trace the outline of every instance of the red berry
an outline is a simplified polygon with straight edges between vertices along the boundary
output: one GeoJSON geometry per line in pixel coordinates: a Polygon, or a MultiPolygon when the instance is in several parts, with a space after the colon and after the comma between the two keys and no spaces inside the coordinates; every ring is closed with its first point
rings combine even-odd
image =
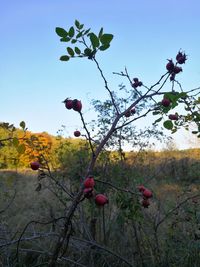
{"type": "Polygon", "coordinates": [[[171,120],[178,120],[178,115],[176,114],[171,114],[167,117],[171,120]]]}
{"type": "Polygon", "coordinates": [[[176,74],[180,73],[181,71],[182,73],[182,68],[177,66],[175,66],[174,69],[173,73],[174,72],[176,74]]]}
{"type": "Polygon", "coordinates": [[[72,101],[73,100],[67,99],[62,102],[65,103],[65,107],[68,109],[72,109],[73,106],[72,101]]]}
{"type": "Polygon", "coordinates": [[[82,108],[82,104],[80,100],[75,99],[72,101],[72,105],[73,107],[72,108],[76,111],[80,112],[82,108]]]}
{"type": "Polygon", "coordinates": [[[146,189],[143,185],[139,185],[138,188],[139,191],[142,192],[146,189]]]}
{"type": "Polygon", "coordinates": [[[133,84],[132,82],[132,87],[135,88],[139,87],[138,86],[138,82],[134,82],[133,84]]]}
{"type": "Polygon", "coordinates": [[[85,188],[83,191],[85,197],[87,198],[91,198],[93,195],[93,188],[85,188]]]}
{"type": "Polygon", "coordinates": [[[131,114],[135,114],[136,112],[135,108],[132,108],[131,110],[131,114]]]}
{"type": "Polygon", "coordinates": [[[140,87],[144,84],[140,81],[138,83],[139,88],[140,87]]]}
{"type": "Polygon", "coordinates": [[[162,104],[164,107],[168,107],[170,105],[171,101],[167,98],[163,98],[162,103],[162,104]]]}
{"type": "Polygon", "coordinates": [[[144,208],[148,208],[150,204],[149,200],[147,199],[143,199],[142,204],[142,205],[144,208]]]}
{"type": "Polygon", "coordinates": [[[92,177],[87,177],[84,182],[84,187],[87,188],[93,188],[95,184],[94,178],[92,177]]]}
{"type": "Polygon", "coordinates": [[[186,60],[186,58],[187,57],[183,56],[182,57],[181,56],[177,62],[180,64],[184,64],[186,60]]]}
{"type": "Polygon", "coordinates": [[[133,109],[129,110],[125,113],[125,117],[129,117],[134,114],[136,113],[136,112],[135,108],[131,108],[133,109]]]}
{"type": "Polygon", "coordinates": [[[101,194],[97,194],[99,195],[96,195],[95,199],[95,203],[100,206],[103,206],[108,203],[108,199],[105,195],[101,194]]]}
{"type": "Polygon", "coordinates": [[[75,137],[79,137],[81,135],[80,131],[76,130],[75,132],[74,130],[74,135],[75,137]]]}
{"type": "Polygon", "coordinates": [[[175,68],[173,61],[171,60],[167,60],[170,61],[166,64],[166,68],[171,74],[174,70],[174,66],[175,68]]]}
{"type": "Polygon", "coordinates": [[[137,88],[139,85],[139,87],[143,85],[143,83],[142,82],[137,79],[139,78],[135,78],[133,79],[134,83],[132,83],[132,87],[135,88],[137,88]]]}
{"type": "Polygon", "coordinates": [[[151,198],[153,195],[151,191],[147,189],[146,189],[142,192],[143,196],[143,197],[147,198],[151,198]]]}
{"type": "Polygon", "coordinates": [[[184,55],[186,54],[179,51],[177,55],[176,56],[177,63],[182,64],[184,64],[187,59],[186,55],[184,55]]]}
{"type": "Polygon", "coordinates": [[[31,162],[30,165],[31,169],[34,170],[38,170],[40,166],[39,162],[31,162]]]}
{"type": "Polygon", "coordinates": [[[175,73],[172,73],[170,77],[170,81],[174,81],[175,79],[175,73]]]}
{"type": "Polygon", "coordinates": [[[131,111],[130,110],[125,113],[125,117],[130,117],[131,115],[131,111]]]}

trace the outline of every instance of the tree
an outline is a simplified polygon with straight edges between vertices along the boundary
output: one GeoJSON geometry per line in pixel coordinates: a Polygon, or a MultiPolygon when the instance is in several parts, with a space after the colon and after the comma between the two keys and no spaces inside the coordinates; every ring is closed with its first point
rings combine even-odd
{"type": "MultiPolygon", "coordinates": [[[[121,142],[123,135],[127,133],[126,127],[135,121],[151,113],[159,118],[155,120],[154,125],[156,125],[164,119],[163,126],[174,134],[180,127],[188,128],[188,122],[193,121],[197,124],[198,131],[194,133],[199,135],[199,113],[198,100],[193,94],[197,95],[200,89],[199,87],[186,92],[182,90],[181,86],[177,79],[178,75],[182,70],[181,64],[184,64],[187,58],[185,54],[180,50],[176,56],[176,64],[170,59],[166,66],[167,72],[152,86],[147,86],[137,78],[131,79],[127,69],[117,74],[127,79],[130,83],[132,91],[128,90],[128,96],[125,98],[117,98],[115,93],[108,88],[108,83],[100,66],[96,58],[97,53],[108,49],[113,38],[112,34],[105,34],[102,27],[97,35],[89,29],[84,29],[84,25],[80,23],[76,20],[74,25],[67,31],[61,28],[56,28],[56,33],[61,37],[60,41],[74,44],[78,44],[81,46],[68,46],[67,49],[68,54],[61,56],[60,60],[65,61],[76,58],[86,58],[94,62],[104,82],[105,88],[110,96],[110,100],[102,104],[97,101],[95,105],[102,109],[103,115],[99,120],[101,128],[101,133],[100,138],[95,146],[93,140],[82,115],[81,110],[78,111],[82,121],[91,150],[91,158],[84,175],[83,173],[84,181],[88,177],[93,174],[95,165],[98,158],[105,146],[115,137],[121,142]],[[176,114],[169,114],[176,106],[184,104],[186,114],[182,115],[176,114]],[[171,91],[164,91],[164,85],[170,80],[171,84],[171,91]],[[159,95],[163,99],[156,100],[159,95]],[[139,90],[142,86],[143,91],[139,90]],[[110,128],[108,125],[110,122],[110,128]],[[136,113],[137,108],[138,112],[136,113]]],[[[66,216],[64,229],[60,235],[54,250],[50,265],[52,267],[56,265],[56,262],[65,243],[68,244],[70,236],[69,230],[72,218],[81,200],[84,190],[84,182],[80,188],[79,192],[75,195],[69,208],[66,213],[66,216]]],[[[67,245],[65,245],[65,250],[67,249],[67,245]]]]}

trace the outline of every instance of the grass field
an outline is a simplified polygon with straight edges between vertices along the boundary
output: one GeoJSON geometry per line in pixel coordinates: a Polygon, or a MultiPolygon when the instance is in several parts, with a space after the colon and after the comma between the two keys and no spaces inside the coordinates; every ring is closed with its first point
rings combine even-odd
{"type": "MultiPolygon", "coordinates": [[[[120,167],[116,164],[107,169],[108,176],[105,180],[105,173],[97,175],[96,190],[105,192],[109,198],[109,204],[103,209],[96,207],[92,200],[84,200],[79,206],[72,221],[69,249],[63,254],[59,261],[58,266],[85,266],[94,267],[135,266],[150,267],[167,266],[200,267],[200,185],[198,177],[198,165],[190,174],[188,181],[183,174],[189,173],[190,163],[183,164],[178,161],[171,162],[168,158],[164,165],[154,165],[151,160],[149,164],[141,164],[141,160],[136,166],[125,165],[120,167]],[[141,205],[141,197],[137,189],[137,185],[142,182],[153,191],[150,207],[145,209],[141,205]],[[129,194],[125,191],[129,189],[129,194]]],[[[55,218],[63,217],[70,203],[69,196],[54,182],[50,181],[47,177],[38,179],[37,173],[29,170],[0,170],[0,263],[4,266],[21,266],[25,267],[46,266],[53,249],[55,241],[63,226],[62,218],[56,222],[55,218]]],[[[63,173],[53,173],[54,179],[72,192],[78,189],[79,183],[73,181],[63,173]]]]}

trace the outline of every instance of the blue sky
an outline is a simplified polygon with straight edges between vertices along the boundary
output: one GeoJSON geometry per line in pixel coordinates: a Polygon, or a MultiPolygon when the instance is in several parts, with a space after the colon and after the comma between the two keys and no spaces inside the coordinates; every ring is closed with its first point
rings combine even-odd
{"type": "Polygon", "coordinates": [[[55,33],[55,27],[62,27],[68,29],[77,19],[95,32],[104,26],[105,32],[114,33],[114,38],[110,49],[103,53],[98,58],[112,89],[116,88],[124,80],[112,75],[112,71],[122,71],[125,65],[134,77],[139,76],[148,86],[155,82],[165,71],[166,58],[174,57],[181,47],[188,55],[188,60],[179,79],[185,89],[196,87],[200,85],[200,36],[199,32],[200,26],[200,20],[199,16],[200,4],[198,0],[167,1],[155,0],[125,0],[121,1],[79,0],[74,1],[36,0],[0,0],[0,33],[1,37],[0,50],[0,71],[1,75],[0,84],[1,99],[0,108],[0,121],[7,121],[17,126],[21,120],[26,121],[29,130],[36,132],[46,131],[53,134],[63,125],[67,126],[67,135],[71,135],[75,129],[81,125],[78,114],[66,111],[61,101],[69,96],[82,100],[86,118],[90,119],[89,103],[92,98],[106,98],[106,93],[99,75],[91,61],[83,60],[72,60],[68,63],[60,62],[59,57],[65,53],[65,45],[60,42],[58,37],[55,33]]]}

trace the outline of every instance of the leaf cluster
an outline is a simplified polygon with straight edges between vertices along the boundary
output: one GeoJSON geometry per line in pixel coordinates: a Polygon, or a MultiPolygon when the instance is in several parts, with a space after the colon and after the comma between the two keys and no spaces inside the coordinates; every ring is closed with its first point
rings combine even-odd
{"type": "Polygon", "coordinates": [[[113,38],[112,34],[105,33],[103,32],[103,28],[101,28],[97,35],[93,32],[92,32],[90,28],[84,28],[84,24],[82,24],[77,20],[75,20],[74,25],[75,26],[71,26],[68,30],[58,27],[57,26],[55,30],[60,39],[60,41],[63,42],[71,44],[71,46],[66,46],[67,54],[60,57],[61,62],[62,61],[68,61],[72,58],[79,57],[79,58],[86,57],[89,59],[93,59],[98,51],[104,51],[108,49],[113,38]]]}

